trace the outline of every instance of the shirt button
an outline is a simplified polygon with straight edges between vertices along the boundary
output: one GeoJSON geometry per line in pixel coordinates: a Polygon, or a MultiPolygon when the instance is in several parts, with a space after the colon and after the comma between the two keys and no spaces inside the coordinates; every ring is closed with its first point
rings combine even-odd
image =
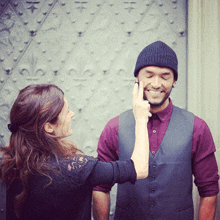
{"type": "Polygon", "coordinates": [[[153,130],[153,133],[156,133],[156,130],[153,130]]]}
{"type": "Polygon", "coordinates": [[[155,151],[152,151],[152,154],[155,154],[155,151]]]}

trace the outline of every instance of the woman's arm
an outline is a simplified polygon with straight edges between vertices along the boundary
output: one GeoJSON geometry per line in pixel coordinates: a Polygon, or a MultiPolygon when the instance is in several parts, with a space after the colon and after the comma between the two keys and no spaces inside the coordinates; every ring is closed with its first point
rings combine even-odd
{"type": "Polygon", "coordinates": [[[138,84],[135,84],[133,92],[133,111],[136,123],[135,128],[135,144],[133,152],[130,160],[123,161],[105,162],[98,161],[90,176],[90,182],[93,186],[101,184],[109,184],[113,185],[116,183],[123,183],[128,181],[134,184],[137,179],[142,179],[148,177],[149,159],[149,143],[147,125],[148,121],[148,117],[152,115],[149,113],[150,107],[147,101],[143,100],[143,85],[140,81],[140,87],[138,92],[138,84]]]}
{"type": "Polygon", "coordinates": [[[143,84],[141,81],[139,84],[139,92],[138,89],[138,83],[135,83],[135,84],[133,92],[133,111],[136,123],[135,128],[135,144],[133,153],[131,157],[134,163],[135,168],[137,175],[137,179],[142,179],[147,177],[148,175],[149,161],[149,142],[147,126],[149,116],[151,116],[149,102],[143,99],[143,84]]]}

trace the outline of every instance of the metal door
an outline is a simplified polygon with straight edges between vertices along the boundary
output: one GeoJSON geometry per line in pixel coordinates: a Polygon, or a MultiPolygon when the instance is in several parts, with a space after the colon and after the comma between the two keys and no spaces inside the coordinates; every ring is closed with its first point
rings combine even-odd
{"type": "Polygon", "coordinates": [[[72,124],[73,134],[70,138],[87,154],[96,156],[97,143],[102,130],[109,119],[132,107],[132,91],[134,83],[133,72],[137,57],[141,50],[147,45],[157,40],[161,40],[165,42],[176,51],[179,62],[179,78],[171,96],[174,103],[179,107],[186,108],[186,82],[187,76],[186,72],[187,22],[187,8],[186,1],[170,0],[87,0],[80,1],[64,0],[0,0],[0,7],[0,129],[0,140],[3,145],[8,144],[10,134],[6,127],[9,122],[9,111],[20,89],[30,84],[43,83],[55,84],[62,88],[71,108],[75,114],[72,124]]]}

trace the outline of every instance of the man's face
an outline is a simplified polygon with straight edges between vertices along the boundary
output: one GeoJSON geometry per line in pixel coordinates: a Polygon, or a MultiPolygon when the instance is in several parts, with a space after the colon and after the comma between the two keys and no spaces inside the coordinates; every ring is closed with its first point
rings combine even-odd
{"type": "Polygon", "coordinates": [[[163,68],[155,66],[148,66],[141,69],[137,77],[138,81],[142,81],[144,86],[144,99],[148,100],[151,106],[151,108],[158,109],[156,110],[161,111],[167,107],[169,103],[169,99],[168,99],[172,89],[175,83],[174,76],[174,74],[172,70],[168,68],[163,68]]]}

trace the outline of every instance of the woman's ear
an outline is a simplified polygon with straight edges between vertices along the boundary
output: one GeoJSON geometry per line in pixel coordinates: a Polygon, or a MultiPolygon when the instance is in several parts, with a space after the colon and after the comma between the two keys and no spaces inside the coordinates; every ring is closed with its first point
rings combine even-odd
{"type": "Polygon", "coordinates": [[[48,122],[44,124],[44,130],[48,133],[53,133],[54,132],[53,125],[49,122],[48,122]]]}

